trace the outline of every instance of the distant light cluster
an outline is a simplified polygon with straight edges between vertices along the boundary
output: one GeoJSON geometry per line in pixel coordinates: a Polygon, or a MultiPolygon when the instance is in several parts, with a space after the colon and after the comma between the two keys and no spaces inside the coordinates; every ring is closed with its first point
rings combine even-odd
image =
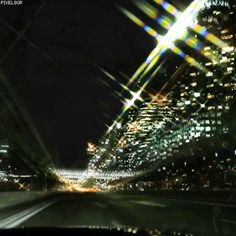
{"type": "Polygon", "coordinates": [[[129,173],[122,171],[86,171],[88,170],[82,171],[75,170],[61,169],[54,169],[53,172],[57,175],[64,178],[69,180],[72,179],[79,181],[86,180],[90,178],[99,179],[115,180],[115,179],[132,177],[139,174],[138,172],[133,172],[129,173]]]}

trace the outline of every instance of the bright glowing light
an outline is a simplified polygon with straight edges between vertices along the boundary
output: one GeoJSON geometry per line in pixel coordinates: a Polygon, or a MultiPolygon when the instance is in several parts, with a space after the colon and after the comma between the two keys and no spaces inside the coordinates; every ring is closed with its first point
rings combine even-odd
{"type": "MultiPolygon", "coordinates": [[[[178,55],[183,58],[188,62],[192,64],[192,65],[205,72],[207,72],[208,71],[195,60],[186,55],[182,50],[174,45],[172,41],[166,41],[166,45],[163,45],[164,49],[160,52],[160,55],[165,52],[165,47],[168,48],[172,49],[172,51],[178,55]]],[[[153,29],[148,26],[142,21],[130,12],[124,8],[120,7],[121,11],[131,20],[135,23],[143,28],[147,33],[153,37],[154,37],[159,40],[159,39],[163,38],[162,36],[157,34],[153,29]]],[[[201,47],[196,38],[192,37],[187,38],[187,31],[184,27],[182,32],[178,30],[183,28],[176,25],[178,32],[174,32],[176,38],[186,38],[186,44],[193,48],[199,51],[201,47]]],[[[167,29],[169,29],[170,28],[172,24],[171,20],[167,17],[163,16],[163,17],[157,19],[157,22],[163,27],[167,29]]],[[[151,62],[153,58],[153,54],[151,53],[144,64],[145,65],[151,62]]],[[[159,57],[155,59],[156,63],[159,58],[159,57]]],[[[130,84],[129,82],[128,85],[130,84]]]]}
{"type": "Polygon", "coordinates": [[[64,181],[68,181],[73,180],[78,182],[85,181],[90,178],[99,179],[104,179],[113,180],[121,178],[133,177],[134,176],[140,174],[140,172],[136,172],[112,171],[87,171],[89,170],[81,171],[76,170],[60,169],[54,169],[53,172],[60,177],[60,179],[64,181]]]}
{"type": "Polygon", "coordinates": [[[9,151],[2,149],[0,149],[0,153],[7,153],[9,151]]]}
{"type": "Polygon", "coordinates": [[[202,95],[198,92],[195,92],[194,95],[194,97],[200,97],[202,95]]]}
{"type": "MultiPolygon", "coordinates": [[[[203,27],[197,23],[195,22],[193,22],[192,29],[197,33],[201,35],[211,42],[212,43],[220,47],[228,46],[224,43],[224,42],[217,37],[210,33],[203,27]]],[[[163,0],[152,0],[162,7],[169,13],[175,16],[176,18],[180,16],[181,12],[172,5],[169,3],[163,0]]],[[[209,2],[206,0],[196,0],[192,3],[192,7],[197,7],[196,11],[194,12],[193,19],[195,18],[197,12],[203,8],[209,2]]]]}
{"type": "Polygon", "coordinates": [[[128,131],[131,132],[135,133],[135,132],[139,131],[141,127],[140,126],[138,122],[136,121],[134,122],[133,122],[129,124],[128,125],[128,131]]]}
{"type": "Polygon", "coordinates": [[[224,48],[222,47],[227,47],[228,45],[224,42],[214,35],[208,32],[205,28],[200,25],[196,23],[192,25],[192,29],[197,33],[204,37],[210,42],[214,44],[219,47],[224,48]]]}
{"type": "MultiPolygon", "coordinates": [[[[153,6],[147,3],[141,1],[141,2],[137,1],[139,2],[135,2],[138,8],[148,15],[151,18],[157,21],[160,25],[166,29],[169,29],[173,23],[169,17],[163,16],[157,18],[157,11],[158,10],[154,11],[153,6]],[[152,10],[148,11],[148,9],[149,8],[152,10]]],[[[181,39],[189,46],[198,51],[204,56],[208,58],[209,60],[214,61],[212,60],[217,60],[218,54],[216,55],[211,52],[207,54],[202,51],[203,46],[198,39],[192,36],[188,36],[187,31],[179,34],[183,34],[182,35],[181,39]]],[[[200,33],[201,35],[205,37],[213,43],[223,47],[226,44],[218,38],[211,34],[204,28],[198,24],[194,24],[192,27],[195,31],[200,33]]],[[[156,1],[156,3],[161,4],[162,7],[166,10],[173,15],[180,16],[180,12],[175,7],[164,1],[156,1]],[[174,12],[178,12],[178,14],[174,14],[174,12]]],[[[178,48],[176,46],[172,44],[172,51],[176,53],[176,51],[179,51],[178,55],[185,59],[185,54],[178,48]]],[[[152,58],[148,57],[142,68],[145,68],[145,63],[150,63],[152,59],[152,58]]],[[[200,64],[195,62],[193,63],[194,67],[196,64],[198,69],[202,70],[202,67],[198,65],[200,64]]],[[[150,35],[157,35],[158,39],[159,40],[162,36],[155,33],[150,34],[150,33],[146,31],[150,35]]],[[[190,62],[194,60],[191,60],[187,62],[190,62]]]]}
{"type": "Polygon", "coordinates": [[[142,100],[142,98],[140,96],[142,92],[140,89],[138,92],[134,93],[131,94],[133,95],[132,99],[128,100],[127,101],[125,104],[124,110],[128,110],[130,107],[134,106],[136,101],[138,100],[142,100]]]}
{"type": "Polygon", "coordinates": [[[95,153],[97,149],[97,146],[94,144],[90,142],[87,144],[87,152],[90,154],[95,153]]]}
{"type": "Polygon", "coordinates": [[[117,142],[118,147],[123,148],[125,146],[126,142],[124,139],[125,138],[121,138],[118,142],[118,144],[117,142]]]}
{"type": "Polygon", "coordinates": [[[102,68],[99,67],[102,72],[109,78],[113,81],[117,83],[120,87],[129,93],[133,96],[133,98],[129,100],[128,99],[124,99],[122,94],[121,94],[117,92],[115,93],[120,97],[121,97],[122,100],[124,100],[124,103],[127,108],[128,106],[127,110],[128,109],[132,106],[133,106],[135,101],[137,100],[143,101],[143,100],[140,96],[140,95],[142,91],[139,91],[136,93],[130,90],[129,87],[121,83],[112,75],[108,72],[102,68]],[[134,102],[132,101],[135,97],[135,100],[134,102]]]}
{"type": "Polygon", "coordinates": [[[163,0],[152,0],[159,5],[160,5],[169,13],[175,16],[176,17],[178,17],[180,13],[177,8],[174,7],[174,6],[167,2],[163,0]]]}
{"type": "Polygon", "coordinates": [[[121,123],[117,123],[116,125],[118,129],[121,129],[122,125],[121,123]]]}
{"type": "MultiPolygon", "coordinates": [[[[144,100],[140,97],[143,91],[145,91],[145,89],[149,83],[153,78],[162,66],[162,63],[161,63],[148,79],[139,90],[138,92],[134,93],[132,93],[133,97],[129,100],[127,100],[124,106],[123,106],[121,114],[115,119],[113,123],[109,128],[106,134],[107,134],[111,131],[112,131],[116,124],[119,122],[129,109],[130,108],[135,105],[135,101],[139,99],[142,101],[144,100]]],[[[152,108],[152,104],[148,104],[148,107],[152,108]]]]}
{"type": "Polygon", "coordinates": [[[186,29],[192,25],[193,25],[195,16],[199,10],[203,7],[206,0],[194,0],[187,8],[183,13],[179,15],[176,21],[172,26],[167,33],[159,42],[157,46],[151,53],[149,57],[148,61],[151,61],[145,70],[143,74],[145,74],[149,72],[156,64],[159,59],[161,54],[168,48],[172,47],[173,49],[173,45],[174,41],[180,38],[186,34],[186,29]]]}
{"type": "MultiPolygon", "coordinates": [[[[161,37],[158,38],[159,42],[155,49],[151,52],[144,63],[139,67],[130,80],[128,84],[132,83],[135,80],[140,76],[144,77],[157,63],[158,62],[160,57],[167,49],[171,47],[174,48],[174,41],[186,35],[186,31],[188,27],[192,26],[194,22],[195,16],[199,10],[203,7],[206,0],[195,0],[188,6],[186,10],[182,13],[179,12],[179,13],[175,15],[178,16],[176,21],[169,29],[165,36],[161,37]]],[[[164,8],[165,9],[169,12],[172,12],[174,15],[177,10],[169,4],[164,1],[154,1],[159,4],[163,4],[164,8]]]]}

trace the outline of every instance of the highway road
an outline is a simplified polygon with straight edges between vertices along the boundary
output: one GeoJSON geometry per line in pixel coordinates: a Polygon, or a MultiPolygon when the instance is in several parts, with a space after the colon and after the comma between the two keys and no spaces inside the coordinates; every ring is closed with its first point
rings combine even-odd
{"type": "Polygon", "coordinates": [[[236,235],[236,203],[230,199],[226,202],[219,199],[214,200],[205,198],[205,199],[188,198],[179,196],[175,197],[163,194],[153,193],[54,193],[46,197],[12,207],[1,209],[0,214],[0,228],[29,227],[60,227],[103,226],[126,228],[133,228],[137,227],[145,229],[168,229],[193,233],[193,235],[236,235]]]}

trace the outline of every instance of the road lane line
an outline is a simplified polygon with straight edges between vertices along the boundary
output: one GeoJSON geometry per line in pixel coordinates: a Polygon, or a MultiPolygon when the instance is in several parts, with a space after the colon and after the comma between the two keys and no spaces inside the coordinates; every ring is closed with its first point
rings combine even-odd
{"type": "Polygon", "coordinates": [[[169,198],[167,199],[166,197],[165,201],[175,201],[185,203],[197,204],[202,205],[206,205],[215,207],[218,206],[216,207],[232,208],[236,208],[236,205],[232,204],[217,203],[213,202],[206,201],[190,200],[186,200],[173,198],[169,198]]]}
{"type": "Polygon", "coordinates": [[[133,200],[129,201],[133,203],[149,206],[160,207],[166,207],[166,205],[164,204],[154,202],[146,201],[133,200]]]}
{"type": "Polygon", "coordinates": [[[34,206],[21,212],[7,218],[1,221],[0,222],[0,227],[3,225],[8,224],[15,221],[20,217],[22,217],[28,214],[29,214],[29,212],[36,210],[37,206],[34,206]]]}
{"type": "Polygon", "coordinates": [[[95,202],[92,204],[100,208],[106,208],[108,207],[104,204],[97,202],[95,202]]]}
{"type": "Polygon", "coordinates": [[[21,224],[25,221],[27,220],[41,211],[48,207],[54,203],[56,202],[54,201],[55,202],[50,202],[39,208],[31,212],[30,212],[26,215],[19,218],[15,221],[14,222],[7,225],[7,228],[12,228],[16,227],[21,224]]]}
{"type": "Polygon", "coordinates": [[[235,224],[236,226],[236,221],[229,220],[225,219],[221,219],[221,221],[226,223],[235,224]]]}
{"type": "Polygon", "coordinates": [[[25,221],[27,220],[41,211],[55,203],[58,200],[54,200],[54,201],[47,202],[45,203],[41,203],[37,205],[27,209],[14,215],[7,218],[1,221],[0,222],[0,228],[12,228],[16,227],[21,224],[25,221]]]}

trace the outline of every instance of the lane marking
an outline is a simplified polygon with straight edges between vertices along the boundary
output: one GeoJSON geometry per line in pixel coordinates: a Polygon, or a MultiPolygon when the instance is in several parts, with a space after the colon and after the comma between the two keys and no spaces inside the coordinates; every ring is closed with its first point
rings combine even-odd
{"type": "Polygon", "coordinates": [[[58,200],[53,200],[53,201],[41,203],[25,210],[7,218],[1,221],[0,222],[0,228],[13,228],[18,226],[23,223],[23,222],[27,220],[41,211],[55,203],[58,200]]]}
{"type": "Polygon", "coordinates": [[[107,206],[106,205],[99,202],[95,202],[92,204],[100,208],[107,208],[107,206]]]}
{"type": "Polygon", "coordinates": [[[231,204],[217,203],[206,201],[189,200],[178,199],[172,198],[168,198],[170,199],[164,199],[167,201],[174,201],[186,203],[190,203],[202,205],[215,206],[227,208],[236,208],[236,205],[231,204]]]}
{"type": "Polygon", "coordinates": [[[221,219],[221,221],[226,223],[235,224],[236,226],[236,221],[229,220],[225,219],[221,219]]]}
{"type": "Polygon", "coordinates": [[[134,203],[148,206],[161,207],[166,207],[166,205],[164,204],[154,202],[138,200],[131,200],[130,202],[134,203]]]}

